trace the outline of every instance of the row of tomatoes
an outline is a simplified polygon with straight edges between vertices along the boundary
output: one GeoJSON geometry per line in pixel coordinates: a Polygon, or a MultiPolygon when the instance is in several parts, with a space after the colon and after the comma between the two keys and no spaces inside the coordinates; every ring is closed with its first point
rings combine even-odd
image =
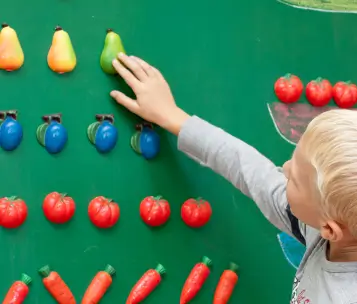
{"type": "MultiPolygon", "coordinates": [[[[311,105],[318,107],[325,106],[333,99],[337,106],[341,108],[352,108],[357,102],[357,86],[349,81],[345,82],[341,81],[337,82],[334,86],[326,79],[320,77],[315,80],[310,81],[306,86],[305,92],[306,98],[311,105]]],[[[300,78],[295,75],[288,74],[282,77],[281,77],[275,82],[274,89],[276,95],[281,102],[289,104],[296,102],[300,99],[304,89],[304,86],[300,78]]]]}
{"type": "MultiPolygon", "coordinates": [[[[75,212],[76,206],[73,198],[64,194],[56,192],[52,192],[45,197],[42,207],[45,217],[50,221],[57,224],[61,224],[70,220],[73,216],[75,212]]],[[[102,196],[98,196],[91,200],[88,206],[88,212],[89,218],[94,225],[100,228],[109,228],[115,225],[120,216],[120,206],[111,199],[102,196]]],[[[167,222],[171,213],[170,205],[168,201],[160,196],[148,196],[141,201],[140,206],[140,216],[145,223],[150,226],[160,226],[167,222]]],[[[8,197],[0,198],[0,226],[7,228],[16,228],[23,224],[27,217],[28,209],[25,202],[20,198],[14,196],[8,197]]],[[[212,210],[210,204],[205,200],[201,198],[194,199],[190,198],[183,203],[181,209],[181,215],[182,219],[188,226],[196,228],[203,226],[209,221],[212,214],[212,210]]]]}

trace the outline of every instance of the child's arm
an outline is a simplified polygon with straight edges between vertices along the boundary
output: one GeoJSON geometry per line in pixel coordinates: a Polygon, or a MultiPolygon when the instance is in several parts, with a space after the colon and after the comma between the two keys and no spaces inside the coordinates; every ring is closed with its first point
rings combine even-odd
{"type": "Polygon", "coordinates": [[[300,230],[304,228],[291,213],[288,207],[285,190],[287,181],[281,169],[275,166],[272,162],[262,155],[255,149],[242,141],[230,135],[222,130],[195,116],[193,116],[184,122],[179,134],[178,143],[178,148],[192,158],[202,165],[210,168],[224,177],[243,193],[254,200],[267,219],[278,228],[292,234],[302,242],[305,242],[300,230]]]}
{"type": "Polygon", "coordinates": [[[304,241],[300,228],[304,228],[291,213],[288,207],[285,191],[287,181],[281,170],[252,147],[214,126],[195,116],[190,117],[187,113],[177,107],[168,85],[159,71],[140,59],[121,55],[120,59],[125,65],[116,60],[112,64],[136,94],[137,100],[132,99],[118,91],[112,91],[111,95],[119,103],[134,113],[149,121],[153,122],[179,136],[178,141],[178,148],[203,165],[209,167],[226,178],[246,195],[254,200],[267,219],[279,229],[293,235],[302,242],[304,241]]]}

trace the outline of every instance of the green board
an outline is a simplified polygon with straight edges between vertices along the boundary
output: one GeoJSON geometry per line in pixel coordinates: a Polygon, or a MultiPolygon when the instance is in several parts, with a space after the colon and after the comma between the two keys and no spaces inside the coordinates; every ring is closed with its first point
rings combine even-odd
{"type": "Polygon", "coordinates": [[[224,269],[231,260],[241,265],[240,280],[231,303],[285,303],[289,302],[294,271],[284,259],[276,238],[277,231],[264,218],[253,203],[219,176],[195,163],[177,151],[175,138],[161,131],[162,149],[159,158],[149,162],[131,151],[130,138],[138,119],[115,104],[109,96],[109,91],[115,88],[129,92],[123,82],[102,72],[98,63],[107,27],[112,28],[120,34],[128,52],[142,57],[160,69],[171,85],[177,101],[185,110],[203,117],[253,145],[279,165],[290,156],[293,146],[280,139],[268,114],[266,103],[274,100],[272,88],[276,78],[288,72],[299,75],[306,82],[320,75],[333,81],[350,79],[355,82],[356,40],[351,37],[350,31],[355,23],[355,15],[336,15],[298,10],[271,0],[245,1],[130,1],[41,0],[33,2],[19,0],[3,2],[1,18],[17,30],[25,55],[25,64],[21,70],[10,73],[0,72],[2,110],[17,109],[24,129],[24,138],[19,148],[11,153],[0,151],[2,174],[0,196],[18,195],[28,203],[29,218],[21,228],[14,230],[0,230],[1,252],[0,295],[4,295],[12,282],[24,272],[34,278],[26,303],[55,303],[45,290],[36,269],[46,264],[58,271],[71,288],[79,302],[93,276],[108,263],[117,269],[112,287],[100,303],[124,303],[132,286],[146,270],[161,262],[168,271],[159,288],[144,303],[178,303],[183,282],[193,266],[205,254],[213,260],[212,272],[201,293],[192,303],[211,303],[215,286],[224,269]],[[58,23],[70,34],[78,59],[77,67],[72,74],[58,75],[48,69],[46,59],[54,28],[58,23]],[[63,124],[68,129],[69,140],[64,150],[56,156],[50,155],[37,143],[35,133],[43,114],[63,113],[63,124]],[[120,138],[115,149],[108,155],[100,155],[86,138],[86,129],[97,113],[114,113],[120,138]],[[66,192],[75,199],[77,206],[75,217],[68,225],[56,226],[45,221],[41,207],[44,196],[51,191],[66,192]],[[97,230],[88,220],[87,207],[90,200],[99,194],[115,199],[121,207],[121,219],[112,230],[97,230]],[[166,226],[160,229],[150,229],[142,223],[138,213],[139,202],[146,196],[162,194],[171,203],[172,215],[166,226]],[[202,196],[211,202],[214,214],[210,223],[201,230],[188,229],[180,220],[180,207],[185,198],[202,196]]]}

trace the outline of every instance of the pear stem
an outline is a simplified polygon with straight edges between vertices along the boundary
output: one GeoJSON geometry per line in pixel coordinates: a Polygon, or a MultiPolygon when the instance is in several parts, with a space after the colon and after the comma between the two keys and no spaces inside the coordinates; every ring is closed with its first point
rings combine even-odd
{"type": "Polygon", "coordinates": [[[62,27],[57,25],[55,28],[55,31],[61,31],[62,29],[62,27]]]}

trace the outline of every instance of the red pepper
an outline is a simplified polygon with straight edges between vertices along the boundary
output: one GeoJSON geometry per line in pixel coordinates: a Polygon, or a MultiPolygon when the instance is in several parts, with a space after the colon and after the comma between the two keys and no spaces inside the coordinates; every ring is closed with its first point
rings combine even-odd
{"type": "Polygon", "coordinates": [[[212,261],[208,257],[204,256],[202,259],[202,262],[196,264],[189,275],[183,287],[180,300],[180,304],[185,304],[192,300],[197,294],[199,292],[210,273],[210,266],[212,265],[212,261]]]}
{"type": "Polygon", "coordinates": [[[20,281],[15,281],[10,288],[7,293],[5,299],[4,299],[2,304],[19,304],[23,303],[29,292],[29,290],[28,285],[31,283],[32,279],[27,275],[23,273],[21,277],[20,281]]]}
{"type": "Polygon", "coordinates": [[[135,285],[132,289],[126,302],[126,304],[134,304],[142,302],[159,284],[161,281],[161,277],[166,271],[164,267],[160,264],[159,263],[155,269],[150,269],[144,273],[144,274],[135,285]]]}
{"type": "Polygon", "coordinates": [[[235,263],[231,263],[229,269],[223,271],[215,291],[213,304],[227,304],[233,292],[235,286],[238,281],[238,277],[237,273],[238,267],[235,263]]]}

